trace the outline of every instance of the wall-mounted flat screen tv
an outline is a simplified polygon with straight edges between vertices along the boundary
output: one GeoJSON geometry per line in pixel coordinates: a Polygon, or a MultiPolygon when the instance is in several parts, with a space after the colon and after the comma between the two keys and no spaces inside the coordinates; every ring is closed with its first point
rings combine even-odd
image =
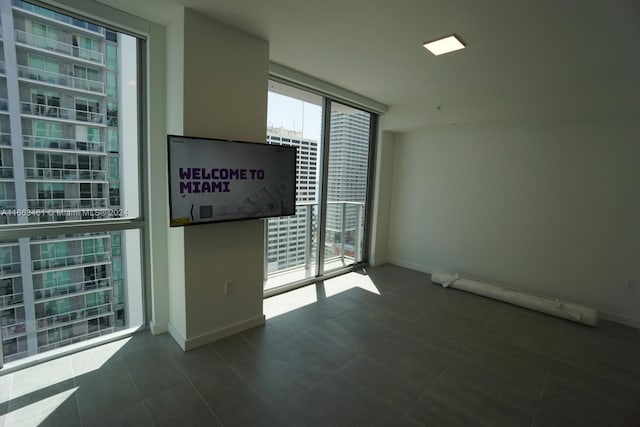
{"type": "Polygon", "coordinates": [[[296,196],[296,147],[271,145],[260,143],[168,135],[170,227],[207,223],[294,215],[296,196]]]}

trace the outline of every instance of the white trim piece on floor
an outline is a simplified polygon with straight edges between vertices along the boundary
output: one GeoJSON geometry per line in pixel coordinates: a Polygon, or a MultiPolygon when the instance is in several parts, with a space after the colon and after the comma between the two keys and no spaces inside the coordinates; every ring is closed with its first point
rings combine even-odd
{"type": "Polygon", "coordinates": [[[640,329],[640,319],[633,319],[605,311],[599,310],[599,318],[609,321],[632,327],[640,329]]]}
{"type": "Polygon", "coordinates": [[[211,343],[216,341],[266,323],[265,322],[265,316],[263,313],[262,315],[232,324],[225,327],[190,338],[186,339],[184,342],[184,346],[181,345],[186,352],[190,350],[206,344],[211,343]]]}

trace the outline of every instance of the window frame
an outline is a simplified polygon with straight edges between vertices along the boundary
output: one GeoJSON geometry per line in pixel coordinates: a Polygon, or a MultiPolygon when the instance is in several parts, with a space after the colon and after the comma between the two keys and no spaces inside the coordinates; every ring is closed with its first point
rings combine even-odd
{"type": "MultiPolygon", "coordinates": [[[[82,5],[83,10],[77,10],[77,3],[51,3],[36,0],[32,3],[43,5],[48,10],[87,22],[89,26],[99,26],[111,31],[122,33],[136,38],[137,54],[137,96],[138,108],[136,113],[138,119],[137,142],[137,184],[139,193],[137,211],[137,215],[133,217],[115,217],[89,221],[83,220],[72,220],[61,222],[37,223],[28,222],[0,224],[0,240],[16,240],[22,238],[35,238],[49,236],[91,233],[103,233],[124,232],[130,230],[139,232],[139,239],[142,286],[140,290],[142,305],[141,310],[142,328],[149,327],[150,311],[148,294],[150,290],[147,279],[151,276],[149,233],[148,204],[149,183],[146,177],[149,171],[148,154],[148,124],[149,120],[147,103],[148,93],[147,85],[150,78],[147,72],[148,50],[149,37],[151,33],[149,23],[141,19],[133,19],[124,13],[110,9],[102,16],[106,6],[98,4],[90,4],[82,5]]],[[[49,354],[38,354],[25,361],[17,361],[15,366],[23,366],[37,363],[41,360],[72,353],[81,350],[74,346],[70,348],[60,348],[53,356],[49,354]]],[[[101,337],[101,343],[123,338],[123,333],[101,337]]],[[[3,368],[2,346],[0,343],[0,369],[3,368]]],[[[135,331],[130,328],[122,332],[130,334],[135,331]]],[[[10,370],[6,372],[16,369],[12,363],[10,370]]],[[[137,324],[132,327],[137,330],[137,324]]]]}

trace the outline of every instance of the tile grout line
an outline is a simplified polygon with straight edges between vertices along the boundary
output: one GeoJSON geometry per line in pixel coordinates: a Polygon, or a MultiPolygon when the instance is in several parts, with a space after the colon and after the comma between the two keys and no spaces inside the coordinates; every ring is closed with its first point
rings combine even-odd
{"type": "Polygon", "coordinates": [[[179,368],[186,381],[192,388],[198,397],[201,401],[207,408],[214,418],[219,424],[220,426],[224,427],[224,423],[222,421],[213,409],[207,402],[197,388],[186,374],[178,364],[178,368],[179,368]]]}
{"type": "Polygon", "coordinates": [[[546,371],[545,379],[539,395],[537,405],[531,421],[530,426],[533,427],[538,417],[546,389],[549,380],[551,376],[551,366],[555,358],[556,351],[560,334],[561,329],[564,327],[565,323],[561,322],[558,327],[554,336],[554,340],[552,348],[552,352],[550,356],[546,371]]]}
{"type": "MultiPolygon", "coordinates": [[[[262,397],[248,382],[232,364],[228,361],[217,351],[213,345],[213,343],[206,344],[220,357],[220,359],[224,362],[225,366],[229,368],[233,373],[237,375],[237,376],[244,385],[258,397],[269,409],[273,409],[271,404],[265,401],[262,397]]],[[[220,424],[224,427],[224,425],[221,420],[219,420],[220,424]]],[[[249,341],[246,337],[244,338],[249,341]]],[[[266,347],[270,347],[270,345],[266,347]]]]}
{"type": "Polygon", "coordinates": [[[150,425],[153,425],[153,419],[151,415],[150,411],[144,401],[150,397],[143,398],[142,394],[134,378],[130,367],[127,362],[126,357],[122,357],[122,359],[130,379],[136,391],[139,398],[138,402],[142,404],[143,409],[150,425]]]}

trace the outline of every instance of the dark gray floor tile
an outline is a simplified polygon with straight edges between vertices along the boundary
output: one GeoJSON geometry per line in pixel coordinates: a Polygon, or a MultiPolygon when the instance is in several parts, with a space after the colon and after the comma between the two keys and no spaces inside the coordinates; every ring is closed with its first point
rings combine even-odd
{"type": "Polygon", "coordinates": [[[424,388],[399,377],[383,367],[375,364],[363,356],[359,356],[340,368],[340,373],[369,391],[376,396],[403,412],[409,409],[423,392],[424,388]]]}
{"type": "Polygon", "coordinates": [[[465,384],[450,375],[445,373],[439,376],[432,386],[427,389],[425,394],[433,399],[439,400],[448,406],[457,408],[480,423],[489,426],[507,426],[511,427],[520,426],[529,426],[532,420],[532,416],[488,394],[483,391],[465,384]]]}
{"type": "Polygon", "coordinates": [[[475,317],[464,312],[449,310],[445,307],[433,307],[426,311],[415,320],[415,323],[431,328],[431,329],[438,328],[445,330],[452,328],[460,328],[475,331],[479,330],[484,324],[484,320],[478,317],[475,317]]]}
{"type": "Polygon", "coordinates": [[[500,375],[490,371],[461,359],[456,359],[449,367],[446,372],[457,380],[478,390],[494,397],[528,414],[533,414],[539,401],[540,391],[534,391],[524,387],[514,381],[507,375],[500,375]]]}
{"type": "Polygon", "coordinates": [[[408,415],[404,415],[403,417],[394,424],[394,427],[417,427],[426,426],[426,424],[424,424],[415,420],[409,416],[408,415]]]}
{"type": "Polygon", "coordinates": [[[164,339],[170,338],[169,334],[161,334],[163,335],[162,339],[158,339],[158,337],[153,335],[147,330],[143,330],[135,333],[127,341],[118,351],[118,356],[123,357],[133,355],[140,352],[160,352],[164,353],[166,351],[163,344],[164,339]]]}
{"type": "Polygon", "coordinates": [[[370,303],[375,304],[379,302],[383,297],[368,290],[357,287],[355,287],[329,297],[330,301],[334,301],[344,307],[352,309],[360,307],[363,304],[370,303]]]}
{"type": "Polygon", "coordinates": [[[265,324],[246,330],[241,333],[250,343],[257,347],[261,347],[263,348],[277,343],[289,337],[278,331],[275,327],[271,326],[271,322],[266,322],[265,324]]]}
{"type": "Polygon", "coordinates": [[[560,336],[570,337],[574,339],[592,343],[608,343],[614,340],[620,341],[632,346],[640,347],[640,329],[635,328],[600,319],[599,318],[598,324],[594,327],[572,322],[563,322],[560,332],[560,336]]]}
{"type": "Polygon", "coordinates": [[[472,339],[472,345],[468,348],[473,349],[481,349],[494,355],[502,357],[520,362],[524,365],[542,371],[547,371],[551,362],[551,358],[538,353],[510,343],[504,340],[482,333],[476,333],[472,339]]]}
{"type": "Polygon", "coordinates": [[[610,419],[604,418],[588,413],[581,409],[577,409],[570,406],[544,396],[535,415],[533,427],[564,427],[569,426],[592,427],[599,427],[611,425],[610,419]]]}
{"type": "Polygon", "coordinates": [[[98,369],[76,377],[75,382],[78,389],[76,394],[81,421],[85,424],[90,420],[100,419],[110,414],[114,408],[126,407],[140,401],[140,395],[123,360],[119,359],[111,361],[98,369]]]}
{"type": "Polygon", "coordinates": [[[234,362],[248,356],[256,350],[256,347],[247,339],[241,334],[236,334],[214,342],[210,345],[220,356],[228,362],[234,362]]]}
{"type": "Polygon", "coordinates": [[[192,379],[192,383],[199,394],[203,396],[207,395],[217,399],[224,399],[226,390],[246,386],[246,382],[242,378],[230,365],[225,363],[221,364],[216,364],[201,375],[197,376],[192,379]]]}
{"type": "Polygon", "coordinates": [[[429,394],[425,393],[411,409],[408,414],[412,421],[425,426],[470,427],[483,425],[479,421],[472,417],[461,411],[460,408],[465,403],[459,402],[452,406],[447,403],[433,397],[429,394]]]}
{"type": "Polygon", "coordinates": [[[419,386],[425,386],[431,383],[451,362],[454,357],[450,354],[427,345],[422,342],[399,333],[395,333],[384,339],[365,353],[366,357],[375,364],[386,368],[393,373],[419,386]]]}
{"type": "Polygon", "coordinates": [[[539,393],[542,390],[547,373],[547,369],[541,369],[537,366],[528,363],[522,359],[514,359],[503,356],[498,352],[487,350],[485,348],[477,346],[472,346],[460,354],[460,359],[464,360],[472,364],[480,367],[503,379],[519,385],[535,393],[539,393]]]}
{"type": "Polygon", "coordinates": [[[0,427],[4,427],[8,412],[8,401],[3,401],[0,405],[0,427]]]}
{"type": "Polygon", "coordinates": [[[439,285],[434,284],[429,280],[427,279],[421,282],[411,283],[404,286],[397,287],[392,291],[394,295],[410,299],[417,299],[431,308],[445,303],[447,299],[447,291],[439,285]]]}
{"type": "Polygon", "coordinates": [[[267,403],[279,402],[292,396],[330,372],[336,368],[334,361],[322,359],[312,353],[307,352],[289,340],[285,340],[282,346],[271,346],[257,356],[244,359],[233,364],[233,368],[252,388],[267,403]]]}
{"type": "Polygon", "coordinates": [[[216,384],[216,387],[210,386],[208,392],[201,394],[203,399],[214,412],[225,427],[230,426],[283,426],[284,422],[280,415],[270,407],[244,382],[236,382],[234,383],[216,384]]]}
{"type": "Polygon", "coordinates": [[[637,362],[640,358],[640,348],[632,344],[620,340],[594,336],[587,338],[580,336],[562,335],[558,338],[554,354],[555,358],[569,364],[600,375],[611,378],[635,388],[640,392],[640,366],[637,362]]]}
{"type": "Polygon", "coordinates": [[[326,320],[326,316],[322,313],[318,311],[312,306],[306,306],[301,308],[282,314],[267,320],[269,326],[274,328],[279,333],[285,337],[290,337],[303,330],[314,326],[326,320]]]}
{"type": "Polygon", "coordinates": [[[555,377],[549,377],[544,390],[544,396],[564,403],[578,410],[608,419],[611,425],[624,426],[636,426],[640,424],[640,406],[630,406],[626,403],[607,398],[603,394],[596,390],[583,388],[578,385],[566,382],[555,377]]]}
{"type": "Polygon", "coordinates": [[[333,335],[325,323],[300,332],[289,339],[306,352],[311,354],[325,362],[330,370],[334,370],[354,357],[358,354],[359,348],[357,344],[352,341],[356,338],[341,336],[333,335]]]}
{"type": "Polygon", "coordinates": [[[501,304],[498,310],[485,324],[483,331],[488,334],[506,341],[510,343],[544,355],[549,356],[553,354],[555,343],[560,327],[562,320],[528,310],[505,304],[501,304]]]}
{"type": "Polygon", "coordinates": [[[164,391],[144,400],[143,402],[154,426],[175,426],[179,425],[188,426],[219,426],[221,425],[208,407],[196,392],[191,384],[184,381],[164,391]]]}
{"type": "Polygon", "coordinates": [[[455,355],[460,353],[468,347],[476,333],[473,329],[469,328],[448,320],[438,315],[437,313],[430,312],[424,313],[412,322],[408,322],[398,330],[406,335],[420,340],[431,346],[455,355]]]}
{"type": "Polygon", "coordinates": [[[318,316],[320,316],[321,321],[327,321],[334,318],[339,316],[351,309],[348,305],[341,304],[337,299],[333,297],[326,298],[320,299],[313,305],[313,309],[316,311],[318,316]]]}
{"type": "Polygon", "coordinates": [[[381,293],[385,294],[398,288],[413,283],[425,283],[430,282],[430,278],[427,274],[391,265],[384,265],[379,267],[369,267],[365,269],[369,277],[381,293]]]}
{"type": "Polygon", "coordinates": [[[226,362],[210,346],[204,346],[185,352],[181,351],[173,356],[173,359],[183,373],[192,380],[195,378],[205,375],[212,371],[216,371],[220,365],[227,366],[226,362]]]}
{"type": "Polygon", "coordinates": [[[126,407],[109,406],[111,410],[105,416],[85,421],[82,425],[86,427],[111,427],[115,426],[122,427],[143,427],[152,425],[151,420],[142,402],[135,403],[137,404],[126,407]]]}
{"type": "Polygon", "coordinates": [[[430,275],[390,265],[366,269],[380,295],[356,287],[331,295],[345,283],[317,285],[315,289],[319,301],[267,320],[267,324],[185,353],[169,335],[153,336],[146,331],[66,358],[61,358],[0,377],[0,425],[130,426],[159,425],[292,426],[313,425],[460,426],[575,425],[640,425],[640,330],[604,321],[592,328],[429,283],[430,275]]]}
{"type": "Polygon", "coordinates": [[[149,351],[139,351],[123,357],[142,399],[143,398],[156,394],[172,387],[184,380],[184,376],[171,355],[165,350],[150,349],[149,351]]]}
{"type": "Polygon", "coordinates": [[[347,379],[340,374],[334,373],[283,403],[278,409],[289,423],[293,425],[320,426],[330,425],[335,426],[387,426],[392,425],[401,417],[401,413],[383,401],[377,398],[363,388],[347,379]]]}
{"type": "Polygon", "coordinates": [[[339,316],[324,323],[323,326],[329,336],[346,343],[359,352],[373,345],[385,337],[391,334],[393,330],[385,326],[355,312],[351,311],[339,316]]]}
{"type": "Polygon", "coordinates": [[[362,304],[362,305],[353,309],[353,312],[363,317],[371,320],[393,330],[401,329],[409,320],[392,313],[383,309],[370,304],[362,304]]]}
{"type": "Polygon", "coordinates": [[[429,308],[424,303],[416,299],[392,293],[383,298],[380,302],[375,305],[376,307],[390,312],[395,315],[408,320],[413,320],[429,308]]]}
{"type": "Polygon", "coordinates": [[[601,395],[605,399],[611,399],[630,406],[640,408],[640,392],[638,389],[610,378],[604,377],[584,370],[560,361],[553,361],[550,368],[550,375],[554,378],[567,382],[584,389],[591,390],[601,395]]]}
{"type": "Polygon", "coordinates": [[[459,315],[474,318],[481,320],[487,320],[493,316],[502,304],[498,301],[469,293],[452,288],[446,288],[446,294],[447,298],[445,303],[438,308],[441,310],[450,313],[455,313],[459,315]]]}

